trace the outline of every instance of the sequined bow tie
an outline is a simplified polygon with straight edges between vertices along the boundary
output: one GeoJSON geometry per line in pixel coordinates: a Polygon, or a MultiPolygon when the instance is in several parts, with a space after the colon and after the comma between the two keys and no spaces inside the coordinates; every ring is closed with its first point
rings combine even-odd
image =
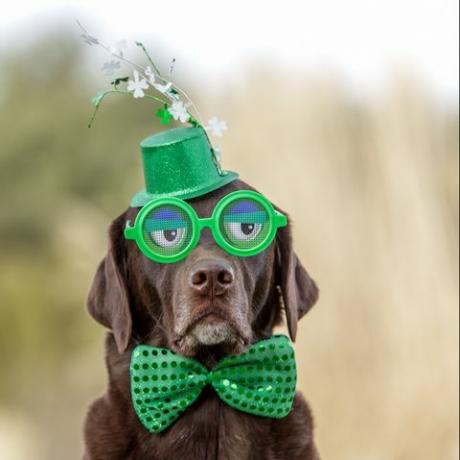
{"type": "Polygon", "coordinates": [[[131,394],[134,408],[142,424],[151,432],[157,433],[162,431],[174,422],[199,396],[203,388],[208,384],[212,386],[220,398],[227,404],[241,411],[261,416],[277,418],[285,417],[291,409],[296,387],[296,366],[293,348],[288,338],[282,335],[278,335],[254,344],[245,353],[224,358],[210,372],[198,361],[178,355],[167,349],[144,345],[137,346],[132,352],[130,369],[131,383],[131,394]]]}

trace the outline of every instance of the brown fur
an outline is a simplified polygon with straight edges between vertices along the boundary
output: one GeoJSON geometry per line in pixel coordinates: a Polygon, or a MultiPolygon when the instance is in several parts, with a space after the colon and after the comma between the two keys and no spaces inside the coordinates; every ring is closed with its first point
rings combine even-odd
{"type": "MultiPolygon", "coordinates": [[[[296,394],[292,412],[283,419],[262,418],[238,411],[224,404],[210,388],[205,388],[198,400],[167,429],[159,434],[151,434],[143,427],[135,414],[130,400],[129,377],[130,354],[136,344],[141,343],[167,347],[201,361],[209,368],[225,355],[244,351],[250,343],[270,336],[275,325],[281,321],[282,307],[276,286],[281,286],[285,307],[285,313],[291,339],[295,340],[298,321],[317,300],[318,290],[292,249],[290,226],[280,229],[274,243],[261,254],[245,258],[232,257],[218,247],[207,229],[203,232],[199,246],[183,261],[173,264],[157,264],[143,256],[134,243],[123,238],[123,229],[128,219],[133,222],[139,209],[130,208],[113,222],[110,228],[110,249],[97,270],[88,298],[88,310],[97,321],[110,329],[106,339],[106,361],[109,377],[107,393],[90,405],[85,424],[85,460],[175,460],[179,459],[212,460],[319,460],[313,439],[313,421],[307,404],[300,393],[296,394]],[[224,289],[215,281],[210,290],[200,291],[190,281],[190,274],[204,261],[227,268],[234,275],[224,289]],[[230,334],[223,343],[206,346],[192,338],[193,327],[202,322],[225,324],[230,334]]],[[[241,181],[236,181],[219,190],[189,201],[201,218],[209,216],[217,201],[229,191],[252,188],[241,181]]]]}

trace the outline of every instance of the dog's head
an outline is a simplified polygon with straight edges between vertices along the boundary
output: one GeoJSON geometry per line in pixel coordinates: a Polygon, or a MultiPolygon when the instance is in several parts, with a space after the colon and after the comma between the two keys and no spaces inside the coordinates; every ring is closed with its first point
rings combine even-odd
{"type": "MultiPolygon", "coordinates": [[[[130,343],[146,343],[168,347],[186,356],[196,356],[206,361],[226,354],[242,352],[251,342],[270,336],[274,325],[279,322],[284,307],[290,337],[295,340],[298,320],[313,306],[318,296],[318,289],[292,249],[290,226],[280,228],[274,241],[268,249],[254,256],[238,257],[230,255],[217,245],[208,229],[203,230],[198,246],[182,261],[170,264],[158,264],[144,256],[133,241],[124,240],[123,232],[127,219],[134,222],[138,209],[130,208],[112,223],[109,233],[110,245],[108,253],[99,266],[88,296],[88,310],[97,321],[112,330],[119,352],[125,351],[130,343]]],[[[188,201],[200,217],[209,217],[217,202],[226,194],[235,190],[254,190],[242,181],[235,181],[221,189],[188,201]]]]}

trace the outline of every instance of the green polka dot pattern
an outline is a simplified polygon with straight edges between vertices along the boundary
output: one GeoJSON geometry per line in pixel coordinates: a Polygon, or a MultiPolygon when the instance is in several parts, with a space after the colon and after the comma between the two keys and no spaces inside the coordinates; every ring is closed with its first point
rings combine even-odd
{"type": "Polygon", "coordinates": [[[142,424],[151,432],[157,433],[162,431],[174,422],[199,396],[204,386],[210,383],[223,401],[236,409],[259,416],[278,418],[284,417],[291,411],[296,385],[296,368],[294,352],[289,339],[282,335],[277,335],[252,345],[245,353],[224,358],[210,372],[198,361],[178,355],[167,349],[143,345],[137,346],[132,353],[130,370],[131,382],[131,394],[134,408],[142,424]]]}

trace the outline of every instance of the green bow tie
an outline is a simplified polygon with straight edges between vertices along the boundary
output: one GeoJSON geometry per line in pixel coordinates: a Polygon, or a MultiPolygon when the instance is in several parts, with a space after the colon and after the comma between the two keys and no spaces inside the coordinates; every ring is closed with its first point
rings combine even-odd
{"type": "Polygon", "coordinates": [[[143,425],[151,432],[161,432],[174,422],[198,397],[205,386],[209,383],[225,403],[241,411],[261,416],[277,418],[285,417],[291,409],[296,387],[296,366],[293,348],[287,336],[277,335],[252,345],[245,353],[224,358],[210,371],[197,361],[177,354],[167,349],[144,345],[138,345],[132,352],[130,369],[131,381],[131,394],[135,411],[143,425]]]}

